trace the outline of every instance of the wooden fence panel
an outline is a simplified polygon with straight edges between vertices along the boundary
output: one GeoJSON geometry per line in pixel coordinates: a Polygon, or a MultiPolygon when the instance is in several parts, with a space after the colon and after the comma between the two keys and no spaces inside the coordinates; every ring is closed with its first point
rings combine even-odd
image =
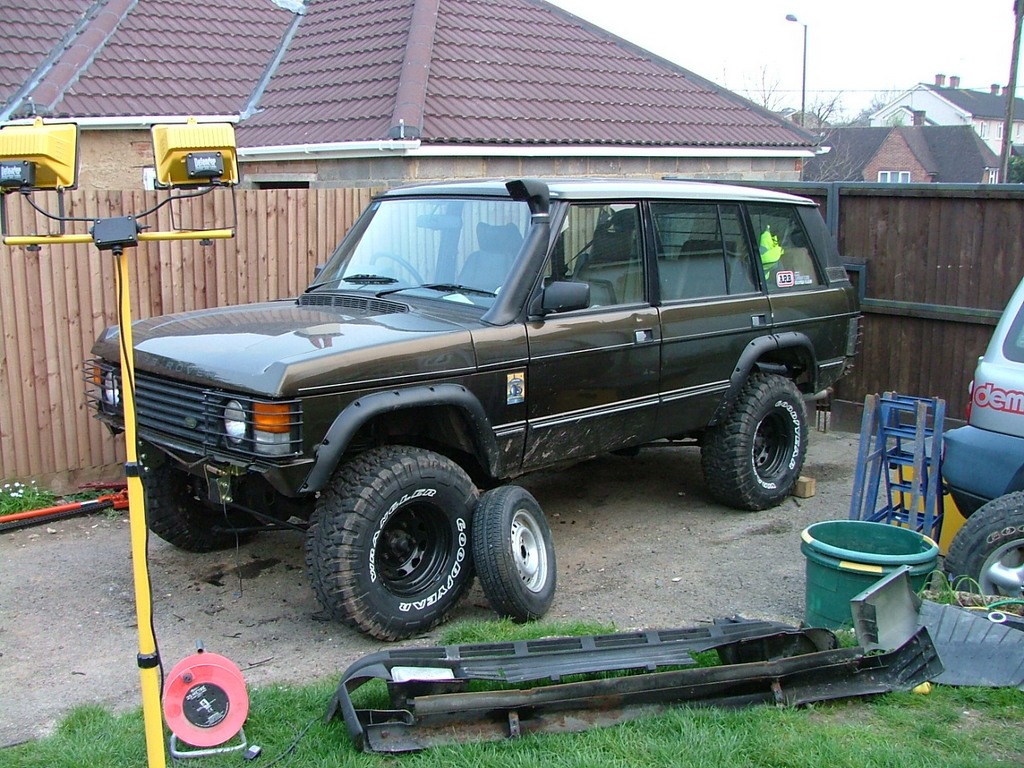
{"type": "MultiPolygon", "coordinates": [[[[113,257],[91,245],[55,245],[36,250],[3,246],[0,267],[0,386],[7,396],[0,399],[0,481],[34,479],[65,489],[124,461],[124,450],[90,414],[84,397],[83,362],[100,331],[117,321],[113,257]]],[[[141,243],[129,253],[129,284],[135,320],[180,311],[295,296],[310,282],[315,264],[323,263],[371,197],[370,189],[237,191],[233,202],[226,191],[161,209],[144,221],[154,229],[167,230],[175,224],[201,228],[237,225],[237,237],[203,246],[195,241],[141,243]]],[[[68,226],[68,232],[86,232],[94,217],[130,215],[154,206],[162,199],[154,192],[74,191],[67,193],[68,215],[87,219],[68,226]]],[[[53,231],[53,225],[8,197],[9,234],[53,231]]]]}
{"type": "Polygon", "coordinates": [[[983,354],[997,317],[1024,273],[1024,191],[1001,187],[945,190],[857,188],[842,192],[839,216],[839,245],[848,261],[864,268],[859,278],[864,297],[864,332],[862,348],[853,373],[837,384],[836,397],[859,403],[866,394],[892,390],[908,395],[945,398],[949,416],[962,419],[977,357],[983,354]]]}

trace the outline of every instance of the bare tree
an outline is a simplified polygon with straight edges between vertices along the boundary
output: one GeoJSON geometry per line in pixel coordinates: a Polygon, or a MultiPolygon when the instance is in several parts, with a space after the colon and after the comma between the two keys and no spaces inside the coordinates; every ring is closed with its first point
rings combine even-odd
{"type": "MultiPolygon", "coordinates": [[[[842,124],[845,119],[842,103],[843,92],[836,92],[830,96],[826,95],[818,96],[807,105],[807,111],[804,122],[805,129],[820,134],[825,132],[833,125],[842,124]]],[[[799,122],[799,112],[791,118],[799,122]]]]}
{"type": "MultiPolygon", "coordinates": [[[[874,94],[870,103],[845,124],[848,126],[858,126],[865,127],[870,125],[870,117],[875,113],[891,102],[898,94],[894,91],[881,91],[874,94]]],[[[902,124],[902,117],[900,123],[897,124],[902,124]]]]}
{"type": "Polygon", "coordinates": [[[829,130],[821,135],[821,146],[829,148],[829,151],[816,157],[805,165],[802,179],[806,181],[859,181],[863,180],[859,173],[860,169],[852,155],[849,145],[837,140],[841,134],[833,135],[829,130]]]}
{"type": "Polygon", "coordinates": [[[746,87],[743,92],[746,97],[755,103],[773,112],[781,111],[784,99],[779,90],[780,80],[769,73],[768,65],[761,65],[759,72],[759,77],[755,78],[753,82],[748,78],[746,87]]]}

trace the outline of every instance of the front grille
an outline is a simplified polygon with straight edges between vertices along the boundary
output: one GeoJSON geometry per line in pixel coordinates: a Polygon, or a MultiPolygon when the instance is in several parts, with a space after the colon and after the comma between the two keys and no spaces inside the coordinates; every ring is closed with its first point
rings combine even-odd
{"type": "Polygon", "coordinates": [[[299,306],[313,306],[341,308],[363,315],[377,315],[409,312],[408,307],[402,303],[375,298],[354,296],[346,294],[320,293],[309,293],[301,295],[298,299],[299,306]]]}
{"type": "MultiPolygon", "coordinates": [[[[194,441],[198,439],[205,445],[217,445],[212,411],[207,405],[207,394],[204,390],[136,372],[135,402],[136,416],[139,425],[183,440],[194,441]]],[[[120,372],[115,375],[120,387],[120,372]]]]}
{"type": "MultiPolygon", "coordinates": [[[[140,430],[164,435],[178,442],[194,445],[206,455],[214,450],[250,458],[278,458],[295,456],[302,451],[301,405],[299,400],[273,401],[191,385],[136,371],[134,397],[137,424],[140,430]],[[272,449],[257,450],[252,427],[255,403],[270,403],[287,408],[289,431],[272,449]],[[230,401],[238,401],[248,423],[247,436],[239,442],[229,441],[224,424],[224,407],[230,401]]],[[[118,367],[103,360],[91,360],[86,363],[87,399],[101,418],[123,422],[121,373],[118,367]],[[116,396],[105,395],[100,383],[112,376],[116,387],[116,396]]]]}

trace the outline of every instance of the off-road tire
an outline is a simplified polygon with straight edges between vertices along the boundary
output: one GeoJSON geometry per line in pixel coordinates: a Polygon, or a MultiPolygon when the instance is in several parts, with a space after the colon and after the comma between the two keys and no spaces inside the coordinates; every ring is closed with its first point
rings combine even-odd
{"type": "Polygon", "coordinates": [[[978,591],[985,594],[1020,598],[1024,575],[1024,492],[1017,491],[994,499],[980,507],[970,516],[951,542],[944,564],[945,571],[952,578],[957,589],[964,591],[978,591]]]}
{"type": "Polygon", "coordinates": [[[540,506],[532,495],[522,487],[509,485],[489,491],[481,497],[473,517],[473,556],[475,569],[484,593],[492,607],[499,615],[520,623],[538,619],[547,612],[554,597],[556,585],[556,570],[555,553],[550,530],[540,506]]]}
{"type": "Polygon", "coordinates": [[[399,640],[428,630],[445,619],[471,584],[473,573],[470,537],[473,511],[479,495],[468,475],[450,459],[419,447],[389,446],[369,450],[341,466],[328,486],[320,493],[306,538],[306,562],[313,590],[324,611],[332,618],[381,640],[399,640]]]}
{"type": "Polygon", "coordinates": [[[254,531],[236,532],[229,529],[256,525],[251,516],[233,509],[215,506],[206,502],[196,491],[194,477],[167,464],[154,467],[146,467],[142,473],[141,478],[145,493],[147,523],[149,530],[165,541],[183,550],[196,553],[210,552],[230,548],[250,540],[256,535],[254,531]]]}
{"type": "Polygon", "coordinates": [[[806,454],[807,438],[807,420],[802,396],[794,383],[785,377],[773,374],[755,373],[746,382],[727,416],[718,424],[706,432],[701,450],[701,466],[706,485],[714,499],[729,506],[744,510],[762,510],[779,504],[789,495],[802,469],[806,454]]]}

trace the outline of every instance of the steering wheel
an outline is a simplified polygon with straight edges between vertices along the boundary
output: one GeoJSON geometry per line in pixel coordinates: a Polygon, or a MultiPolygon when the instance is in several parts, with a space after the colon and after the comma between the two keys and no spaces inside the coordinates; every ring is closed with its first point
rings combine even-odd
{"type": "Polygon", "coordinates": [[[413,282],[417,284],[422,284],[426,282],[416,268],[404,258],[396,254],[388,252],[379,252],[374,254],[372,261],[375,264],[382,261],[391,261],[397,264],[414,278],[413,282]]]}

